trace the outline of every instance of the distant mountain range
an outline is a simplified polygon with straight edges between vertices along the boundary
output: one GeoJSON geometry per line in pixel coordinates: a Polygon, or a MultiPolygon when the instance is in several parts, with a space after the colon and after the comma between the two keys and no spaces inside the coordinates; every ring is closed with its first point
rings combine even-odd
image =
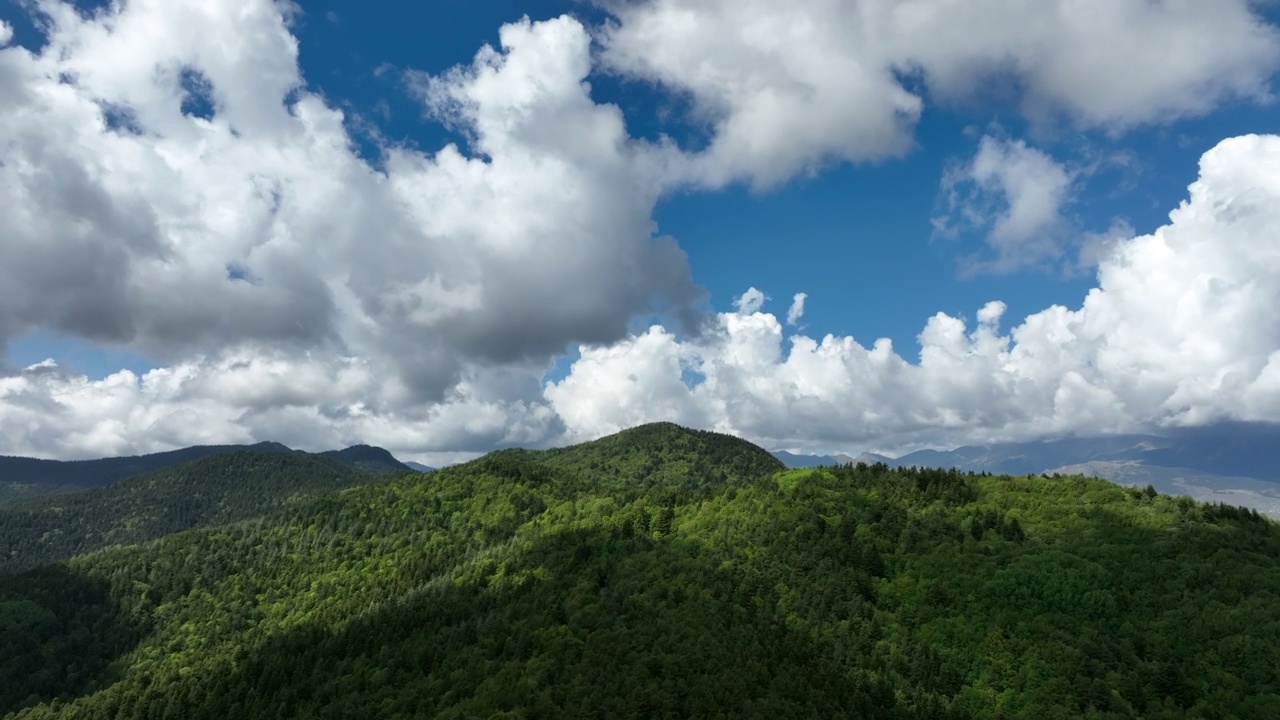
{"type": "MultiPolygon", "coordinates": [[[[209,456],[247,450],[258,452],[308,454],[275,442],[264,442],[251,445],[225,445],[195,446],[172,451],[136,456],[73,461],[61,461],[20,457],[0,456],[0,506],[21,500],[111,485],[119,480],[166,468],[173,467],[209,456]]],[[[364,471],[376,474],[406,472],[416,469],[399,461],[384,449],[365,445],[356,446],[315,454],[364,471]]]]}
{"type": "Polygon", "coordinates": [[[812,468],[825,466],[842,465],[858,461],[854,458],[845,454],[831,455],[803,455],[782,451],[773,451],[771,454],[789,468],[812,468]]]}
{"type": "Polygon", "coordinates": [[[1163,494],[1188,495],[1204,502],[1217,502],[1253,508],[1280,519],[1280,426],[1233,423],[1182,431],[1167,436],[1129,435],[959,447],[953,450],[921,450],[895,458],[869,453],[853,458],[847,455],[823,456],[774,452],[774,456],[790,467],[810,467],[850,462],[883,463],[892,467],[936,467],[997,474],[1081,474],[1108,479],[1124,485],[1153,486],[1163,494]]]}

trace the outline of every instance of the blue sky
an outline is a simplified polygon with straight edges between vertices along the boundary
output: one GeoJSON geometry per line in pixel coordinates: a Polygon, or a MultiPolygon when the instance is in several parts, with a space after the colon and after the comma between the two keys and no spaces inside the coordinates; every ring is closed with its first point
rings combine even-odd
{"type": "Polygon", "coordinates": [[[1251,315],[1273,298],[1254,250],[1277,244],[1275,236],[1197,219],[1235,194],[1273,210],[1266,183],[1246,175],[1270,146],[1217,148],[1224,140],[1280,127],[1273,81],[1280,57],[1275,5],[1230,1],[1211,10],[1121,2],[1110,5],[1029,4],[1017,19],[982,1],[951,19],[946,4],[916,1],[917,23],[874,15],[877,2],[804,3],[777,17],[768,4],[655,0],[614,5],[571,2],[308,3],[300,8],[259,0],[158,4],[0,5],[0,52],[18,113],[0,116],[0,173],[27,215],[0,235],[17,287],[0,324],[10,385],[0,385],[0,452],[66,457],[154,449],[196,441],[278,440],[316,448],[362,440],[430,461],[508,444],[556,444],[595,436],[637,422],[664,418],[736,433],[778,448],[849,451],[1171,427],[1224,420],[1280,421],[1280,404],[1268,404],[1274,322],[1251,315]],[[1167,247],[1199,261],[1156,267],[1143,237],[1165,227],[1212,152],[1226,159],[1167,247]],[[1152,281],[1196,322],[1257,320],[1261,340],[1246,341],[1220,327],[1170,320],[1164,333],[1137,290],[1152,281]],[[478,192],[463,175],[426,168],[450,142],[516,199],[478,192]],[[45,220],[37,206],[87,177],[98,199],[45,220]],[[566,195],[522,196],[541,176],[502,173],[550,161],[566,195]],[[608,129],[619,155],[557,132],[586,133],[617,111],[626,129],[608,129]],[[132,112],[140,132],[88,129],[94,109],[132,112]],[[269,184],[277,195],[258,222],[233,218],[269,184]],[[920,361],[927,346],[982,359],[952,368],[920,361]],[[853,342],[806,365],[792,342],[853,342]],[[991,344],[981,344],[979,310],[1003,302],[991,344]],[[876,339],[887,337],[905,370],[872,362],[876,339]],[[960,43],[927,35],[968,21],[983,29],[960,43]],[[714,42],[692,42],[665,23],[684,17],[714,42]],[[158,34],[154,53],[129,47],[133,27],[158,34]],[[167,76],[175,69],[209,80],[207,96],[167,76]],[[35,407],[55,407],[63,419],[32,430],[35,407]],[[100,260],[50,270],[54,251],[100,260]],[[962,321],[963,348],[943,341],[950,319],[962,321]],[[802,318],[785,321],[795,294],[806,294],[802,318]],[[87,148],[53,158],[44,142],[87,148]],[[1044,312],[1056,304],[1081,315],[1056,321],[1044,312]],[[219,32],[244,47],[219,57],[219,32]],[[658,237],[671,237],[688,262],[660,248],[658,237]],[[1100,311],[1081,308],[1090,291],[1101,291],[1100,311]],[[176,39],[205,27],[211,44],[176,39]],[[905,92],[916,110],[886,111],[905,92]],[[483,45],[494,47],[489,63],[471,64],[483,45]],[[1251,288],[1242,299],[1213,288],[1251,288]],[[741,302],[751,287],[770,299],[741,302]],[[1265,400],[1232,404],[1233,392],[1265,400]],[[357,365],[368,377],[342,384],[357,365]],[[1040,331],[1056,348],[1036,350],[1040,331]]]}
{"type": "MultiPolygon", "coordinates": [[[[799,178],[776,190],[757,194],[740,183],[718,192],[692,192],[663,200],[654,215],[661,232],[675,236],[688,254],[698,282],[709,290],[712,304],[725,311],[746,287],[759,287],[784,308],[797,291],[809,294],[805,323],[811,333],[851,334],[868,342],[885,336],[910,353],[925,318],[939,311],[970,316],[988,300],[1003,299],[1017,317],[1056,303],[1075,305],[1093,283],[1091,273],[1048,268],[1036,271],[960,277],[956,258],[981,248],[980,237],[936,238],[929,220],[938,212],[939,181],[947,165],[972,155],[977,145],[972,132],[994,124],[1013,136],[1024,137],[1028,129],[1012,103],[985,103],[979,107],[928,110],[914,133],[917,147],[902,159],[871,165],[838,164],[811,178],[799,178]]],[[[422,115],[421,108],[404,90],[399,73],[409,68],[439,73],[468,60],[482,43],[497,44],[497,27],[521,18],[544,19],[567,13],[600,23],[607,16],[586,2],[404,3],[382,1],[364,4],[357,13],[341,2],[308,3],[307,19],[299,27],[302,69],[309,83],[377,127],[388,138],[430,151],[459,138],[422,115]],[[384,102],[390,114],[380,116],[379,104],[384,102]]],[[[1201,154],[1227,136],[1273,131],[1280,126],[1280,110],[1273,104],[1229,103],[1206,117],[1141,129],[1113,138],[1104,131],[1046,133],[1041,146],[1063,161],[1090,155],[1127,154],[1130,168],[1105,168],[1083,182],[1071,209],[1082,231],[1102,232],[1118,217],[1144,233],[1164,223],[1171,208],[1184,198],[1201,154]]],[[[680,103],[643,85],[600,72],[590,78],[596,100],[623,106],[632,136],[655,137],[663,133],[696,143],[705,132],[694,123],[658,120],[657,111],[680,103]]]]}

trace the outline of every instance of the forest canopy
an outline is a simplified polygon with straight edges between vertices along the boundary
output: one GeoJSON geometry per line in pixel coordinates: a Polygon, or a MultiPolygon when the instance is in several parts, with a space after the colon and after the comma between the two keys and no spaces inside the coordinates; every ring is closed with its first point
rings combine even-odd
{"type": "MultiPolygon", "coordinates": [[[[109,547],[0,578],[0,715],[9,718],[685,717],[1098,718],[1280,717],[1280,531],[1275,523],[1244,509],[1206,505],[1082,477],[1015,477],[858,465],[787,471],[761,448],[729,437],[657,423],[565,450],[507,450],[433,473],[361,479],[346,485],[292,456],[253,482],[254,492],[273,498],[268,478],[289,476],[288,489],[314,482],[315,492],[247,518],[207,513],[197,527],[109,547]]],[[[91,516],[95,500],[66,513],[91,516]]]]}

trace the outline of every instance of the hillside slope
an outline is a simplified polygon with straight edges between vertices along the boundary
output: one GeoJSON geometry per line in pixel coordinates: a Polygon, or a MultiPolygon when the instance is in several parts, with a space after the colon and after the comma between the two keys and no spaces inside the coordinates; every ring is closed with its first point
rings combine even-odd
{"type": "Polygon", "coordinates": [[[326,458],[293,452],[243,450],[208,456],[192,462],[126,479],[105,487],[16,504],[0,509],[0,573],[19,571],[110,546],[142,542],[187,529],[224,524],[270,513],[286,504],[300,502],[340,488],[372,480],[371,476],[352,466],[326,458]]]}
{"type": "Polygon", "coordinates": [[[249,449],[265,452],[294,452],[280,443],[261,443],[253,446],[234,445],[195,446],[171,451],[138,456],[114,457],[90,460],[64,461],[6,456],[0,456],[0,507],[15,501],[106,486],[119,480],[163,468],[179,465],[212,455],[249,449]]]}
{"type": "Polygon", "coordinates": [[[1280,717],[1280,527],[1254,513],[1124,489],[1100,480],[992,477],[869,466],[783,472],[759,447],[666,426],[648,426],[591,444],[550,452],[506,451],[427,475],[409,475],[359,485],[246,522],[181,533],[0,579],[0,710],[17,718],[572,717],[1161,718],[1280,717]]]}
{"type": "MultiPolygon", "coordinates": [[[[274,442],[263,442],[252,445],[230,445],[196,446],[147,455],[75,461],[60,461],[19,457],[0,456],[0,508],[24,501],[107,486],[126,478],[169,467],[173,467],[214,455],[245,451],[297,454],[308,454],[274,442]]],[[[364,445],[356,445],[340,450],[324,451],[318,455],[373,474],[409,472],[414,469],[398,461],[385,449],[364,445]]]]}
{"type": "Polygon", "coordinates": [[[382,448],[365,445],[354,445],[341,450],[326,451],[319,453],[319,455],[373,474],[401,473],[416,470],[408,465],[399,461],[388,451],[382,448]]]}

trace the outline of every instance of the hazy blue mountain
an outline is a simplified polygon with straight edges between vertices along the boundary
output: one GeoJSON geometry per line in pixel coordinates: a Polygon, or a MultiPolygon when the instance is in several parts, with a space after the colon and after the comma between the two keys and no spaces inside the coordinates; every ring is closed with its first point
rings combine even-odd
{"type": "Polygon", "coordinates": [[[883,463],[887,465],[894,466],[896,461],[891,457],[874,453],[865,452],[852,459],[854,463],[865,463],[869,465],[873,465],[877,463],[883,463]]]}
{"type": "Polygon", "coordinates": [[[1280,426],[1225,422],[1211,427],[1177,430],[1166,436],[1128,435],[1086,438],[1075,437],[1023,443],[1006,443],[983,446],[964,446],[950,450],[924,449],[895,458],[866,452],[852,459],[847,455],[800,455],[779,451],[772,454],[792,469],[862,462],[871,465],[881,461],[891,467],[956,468],[967,471],[1014,475],[1041,474],[1079,474],[1108,479],[1123,485],[1152,485],[1161,493],[1190,496],[1205,502],[1217,502],[1250,507],[1280,519],[1280,426]]]}
{"type": "Polygon", "coordinates": [[[1248,507],[1280,520],[1280,483],[1254,478],[1207,473],[1185,468],[1170,468],[1130,461],[1094,461],[1068,465],[1051,469],[1049,474],[1080,475],[1105,479],[1122,485],[1143,487],[1151,484],[1160,493],[1176,496],[1188,495],[1202,502],[1248,507]]]}
{"type": "Polygon", "coordinates": [[[407,466],[411,469],[420,472],[432,472],[437,469],[414,461],[403,461],[403,464],[407,466]]]}
{"type": "Polygon", "coordinates": [[[855,459],[845,454],[831,455],[824,455],[796,454],[784,451],[774,451],[770,453],[789,468],[812,468],[824,466],[841,465],[856,461],[855,459]]]}
{"type": "Polygon", "coordinates": [[[1010,443],[985,446],[965,446],[948,451],[930,450],[917,451],[885,462],[895,467],[951,467],[978,472],[984,471],[1003,474],[1033,474],[1064,465],[1098,460],[1139,459],[1145,449],[1157,447],[1170,441],[1159,437],[1136,435],[1125,435],[1095,438],[1072,438],[1024,443],[1010,443]]]}
{"type": "Polygon", "coordinates": [[[1070,438],[1033,442],[960,447],[953,450],[921,450],[896,458],[864,455],[857,460],[871,464],[876,457],[892,467],[933,467],[1016,475],[1052,473],[1091,475],[1127,485],[1152,485],[1165,494],[1188,495],[1204,502],[1219,502],[1250,507],[1280,518],[1280,428],[1272,425],[1227,423],[1211,427],[1179,430],[1167,436],[1127,435],[1091,438],[1070,438]]]}

